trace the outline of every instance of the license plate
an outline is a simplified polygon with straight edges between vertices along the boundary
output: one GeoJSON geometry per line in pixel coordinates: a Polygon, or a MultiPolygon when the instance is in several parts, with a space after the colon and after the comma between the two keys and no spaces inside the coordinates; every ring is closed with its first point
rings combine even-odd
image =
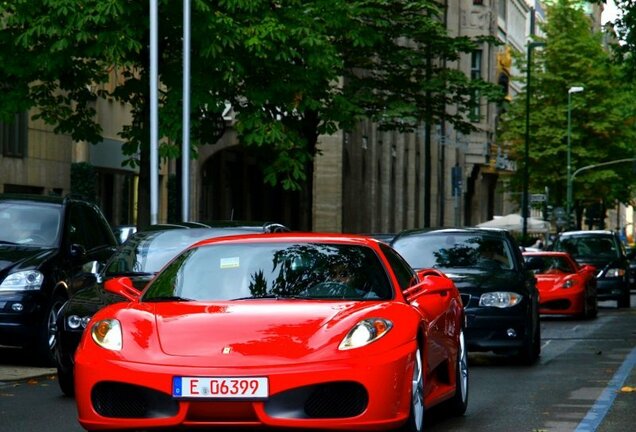
{"type": "Polygon", "coordinates": [[[223,399],[262,399],[268,397],[268,379],[265,377],[173,377],[173,397],[178,398],[200,398],[223,399]]]}

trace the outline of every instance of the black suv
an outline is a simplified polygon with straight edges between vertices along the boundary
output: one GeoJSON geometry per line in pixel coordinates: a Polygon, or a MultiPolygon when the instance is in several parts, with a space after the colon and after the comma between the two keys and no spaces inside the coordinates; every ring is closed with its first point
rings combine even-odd
{"type": "Polygon", "coordinates": [[[551,248],[556,251],[564,251],[570,253],[577,262],[582,265],[587,264],[596,267],[597,271],[596,277],[597,281],[597,300],[617,300],[617,308],[630,308],[630,267],[629,258],[617,233],[606,230],[583,231],[567,231],[559,234],[551,248]]]}
{"type": "Polygon", "coordinates": [[[71,294],[67,281],[88,262],[105,262],[115,250],[117,241],[108,223],[98,207],[84,200],[71,197],[58,197],[0,194],[0,345],[22,347],[33,352],[37,363],[52,364],[52,349],[55,342],[55,319],[58,311],[71,294]]]}
{"type": "Polygon", "coordinates": [[[467,348],[473,351],[491,351],[498,353],[515,355],[519,361],[525,364],[533,364],[540,356],[541,340],[536,280],[529,266],[525,263],[518,244],[507,230],[493,228],[459,228],[436,230],[413,230],[400,233],[391,244],[407,261],[414,269],[438,268],[454,281],[461,295],[465,310],[466,324],[465,332],[467,348]]]}

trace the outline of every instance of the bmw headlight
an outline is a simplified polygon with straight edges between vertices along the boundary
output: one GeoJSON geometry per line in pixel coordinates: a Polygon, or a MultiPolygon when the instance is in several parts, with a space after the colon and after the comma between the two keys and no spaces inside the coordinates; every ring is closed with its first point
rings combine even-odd
{"type": "Polygon", "coordinates": [[[358,322],[348,333],[339,345],[339,350],[346,350],[361,347],[375,341],[385,335],[393,326],[392,322],[388,320],[380,318],[370,318],[358,322]]]}
{"type": "Polygon", "coordinates": [[[104,320],[101,320],[92,325],[91,332],[92,338],[98,345],[108,350],[119,351],[122,347],[122,332],[120,322],[115,319],[108,319],[104,320]]]}
{"type": "Polygon", "coordinates": [[[512,307],[516,305],[521,302],[523,296],[517,293],[511,292],[489,292],[481,295],[479,302],[480,306],[488,307],[507,308],[512,307]]]}
{"type": "Polygon", "coordinates": [[[88,323],[90,320],[91,316],[85,316],[71,315],[66,318],[66,323],[68,328],[73,330],[82,329],[82,330],[86,328],[88,323]]]}
{"type": "Polygon", "coordinates": [[[42,273],[36,270],[28,270],[26,271],[21,271],[10,274],[0,283],[0,291],[20,291],[37,290],[41,288],[44,278],[42,273]]]}
{"type": "Polygon", "coordinates": [[[605,277],[623,277],[625,274],[625,270],[621,268],[609,268],[605,273],[605,277]]]}

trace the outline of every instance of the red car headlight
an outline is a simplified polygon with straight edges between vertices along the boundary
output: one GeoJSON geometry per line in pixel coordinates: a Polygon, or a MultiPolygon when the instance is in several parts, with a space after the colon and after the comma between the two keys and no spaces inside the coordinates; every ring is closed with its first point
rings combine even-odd
{"type": "Polygon", "coordinates": [[[115,319],[107,319],[96,322],[92,327],[91,330],[92,339],[101,347],[109,350],[118,351],[122,349],[122,332],[120,322],[115,319]]]}
{"type": "Polygon", "coordinates": [[[356,348],[364,346],[377,340],[383,336],[392,328],[393,324],[392,322],[386,319],[378,318],[373,318],[360,321],[351,329],[339,345],[339,350],[344,350],[356,348]]]}

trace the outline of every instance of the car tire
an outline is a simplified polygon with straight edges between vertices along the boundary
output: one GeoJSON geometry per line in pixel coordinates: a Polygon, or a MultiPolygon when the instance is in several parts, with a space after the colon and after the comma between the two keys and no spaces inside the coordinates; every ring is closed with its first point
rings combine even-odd
{"type": "Polygon", "coordinates": [[[530,336],[524,341],[524,345],[517,355],[517,359],[521,364],[525,365],[530,366],[536,363],[540,355],[541,347],[541,336],[540,323],[537,318],[535,327],[530,336]]]}
{"type": "Polygon", "coordinates": [[[56,336],[57,315],[67,299],[64,295],[58,293],[54,295],[47,308],[44,320],[40,325],[39,333],[36,339],[34,349],[37,363],[43,366],[51,366],[55,365],[54,352],[57,335],[56,336]]]}
{"type": "Polygon", "coordinates": [[[597,300],[594,295],[588,295],[585,299],[585,307],[583,317],[584,319],[589,320],[596,318],[598,313],[598,309],[597,300]]]}
{"type": "Polygon", "coordinates": [[[629,288],[627,288],[623,294],[617,299],[617,307],[620,308],[630,308],[631,306],[631,294],[629,288]]]}
{"type": "Polygon", "coordinates": [[[57,376],[58,384],[62,392],[65,396],[72,397],[75,395],[74,386],[74,376],[72,370],[68,371],[65,370],[59,366],[57,368],[57,376]]]}
{"type": "Polygon", "coordinates": [[[463,330],[461,330],[459,337],[459,346],[457,355],[455,372],[456,380],[456,388],[455,393],[452,398],[448,401],[447,407],[449,414],[456,416],[460,416],[465,413],[468,405],[468,380],[469,376],[468,369],[468,359],[463,330]]]}
{"type": "Polygon", "coordinates": [[[408,419],[402,430],[406,432],[420,432],[423,430],[424,422],[424,413],[425,409],[424,402],[424,377],[422,363],[422,354],[419,346],[415,353],[415,359],[412,377],[411,380],[411,404],[408,419]]]}

